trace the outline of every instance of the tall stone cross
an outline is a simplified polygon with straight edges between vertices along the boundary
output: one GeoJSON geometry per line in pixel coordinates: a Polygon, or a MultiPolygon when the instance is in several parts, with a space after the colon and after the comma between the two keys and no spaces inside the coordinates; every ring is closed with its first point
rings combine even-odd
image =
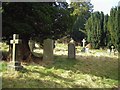
{"type": "Polygon", "coordinates": [[[15,45],[19,44],[20,40],[19,39],[19,35],[17,34],[13,34],[13,40],[10,40],[10,44],[13,44],[12,53],[12,68],[14,68],[16,70],[20,70],[22,67],[20,61],[18,60],[19,58],[19,57],[18,53],[19,55],[18,50],[18,46],[15,45]]]}
{"type": "Polygon", "coordinates": [[[84,39],[82,40],[83,44],[83,47],[85,47],[85,44],[86,40],[84,39]]]}

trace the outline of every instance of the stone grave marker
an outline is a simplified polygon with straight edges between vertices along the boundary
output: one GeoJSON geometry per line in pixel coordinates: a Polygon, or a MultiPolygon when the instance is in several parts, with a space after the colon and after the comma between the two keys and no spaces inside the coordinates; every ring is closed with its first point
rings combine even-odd
{"type": "Polygon", "coordinates": [[[111,46],[111,54],[114,55],[114,46],[111,46]]]}
{"type": "Polygon", "coordinates": [[[19,47],[18,43],[19,44],[20,43],[19,36],[18,34],[13,34],[13,40],[10,40],[10,42],[12,45],[12,60],[9,66],[9,68],[11,68],[17,71],[21,70],[23,67],[21,65],[20,60],[20,56],[19,58],[20,54],[18,49],[19,47]]]}
{"type": "Polygon", "coordinates": [[[83,44],[83,47],[81,51],[82,52],[86,52],[85,44],[86,40],[84,39],[82,40],[83,44]]]}
{"type": "Polygon", "coordinates": [[[73,59],[77,58],[76,57],[76,53],[75,46],[73,42],[74,41],[70,41],[70,43],[68,45],[68,58],[73,59]]]}
{"type": "Polygon", "coordinates": [[[83,47],[84,49],[85,45],[86,40],[84,39],[82,40],[83,44],[83,47]]]}
{"type": "Polygon", "coordinates": [[[49,61],[53,60],[53,40],[51,39],[48,39],[44,40],[44,44],[43,48],[44,46],[43,53],[43,60],[45,61],[49,61]]]}
{"type": "Polygon", "coordinates": [[[110,55],[111,54],[111,50],[109,49],[107,49],[107,53],[110,55]]]}

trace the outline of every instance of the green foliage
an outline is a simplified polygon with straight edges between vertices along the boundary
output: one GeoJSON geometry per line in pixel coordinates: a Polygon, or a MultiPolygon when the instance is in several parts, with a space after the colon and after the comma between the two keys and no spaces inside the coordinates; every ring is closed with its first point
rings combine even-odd
{"type": "MultiPolygon", "coordinates": [[[[117,87],[118,83],[118,72],[120,72],[120,70],[118,70],[118,62],[117,58],[113,57],[105,57],[106,55],[98,57],[95,57],[95,55],[91,56],[87,55],[89,54],[84,54],[84,56],[82,56],[83,54],[79,51],[83,48],[77,47],[76,48],[76,52],[78,49],[78,53],[81,55],[77,55],[76,59],[68,59],[66,55],[67,55],[67,44],[57,44],[56,49],[55,47],[55,52],[60,52],[65,54],[58,56],[54,56],[54,58],[53,62],[48,64],[44,63],[44,61],[40,62],[40,64],[30,63],[28,63],[24,65],[24,63],[22,63],[24,68],[23,70],[18,72],[16,71],[10,71],[7,65],[9,65],[9,62],[0,62],[0,66],[2,66],[2,70],[0,67],[3,77],[2,75],[2,82],[3,88],[110,88],[117,87]]],[[[100,52],[104,53],[106,53],[106,51],[100,50],[91,50],[96,53],[100,52]]]]}
{"type": "Polygon", "coordinates": [[[110,46],[110,33],[108,29],[108,18],[109,18],[108,14],[104,16],[104,24],[103,22],[104,26],[103,29],[104,27],[104,33],[102,34],[104,38],[105,39],[102,39],[104,43],[103,45],[106,46],[110,46]]]}
{"type": "Polygon", "coordinates": [[[110,88],[117,87],[118,83],[118,69],[117,60],[109,59],[111,60],[95,60],[91,59],[87,60],[76,60],[72,59],[70,60],[66,58],[56,56],[53,64],[45,64],[41,66],[42,65],[31,64],[27,66],[26,67],[25,65],[23,70],[18,72],[12,71],[8,71],[4,70],[3,73],[3,88],[110,88]]]}
{"type": "Polygon", "coordinates": [[[108,22],[108,29],[110,33],[111,40],[111,44],[115,46],[115,48],[120,49],[118,48],[120,44],[119,45],[120,41],[120,37],[119,33],[120,35],[119,24],[118,26],[119,22],[119,15],[118,17],[119,13],[119,7],[114,7],[116,8],[112,8],[110,12],[110,16],[108,22]]]}
{"type": "Polygon", "coordinates": [[[16,3],[11,2],[9,3],[3,3],[3,10],[4,10],[2,14],[3,14],[3,36],[9,38],[10,35],[11,37],[13,33],[17,33],[20,34],[21,38],[24,39],[30,39],[28,38],[36,39],[40,41],[44,40],[46,38],[51,38],[55,39],[60,38],[69,33],[70,30],[72,25],[72,20],[70,14],[70,13],[67,8],[67,4],[65,3],[60,3],[59,7],[58,5],[57,7],[54,2],[48,2],[32,3],[28,2],[20,3],[22,2],[16,3]],[[67,24],[64,24],[65,23],[67,24]]]}
{"type": "Polygon", "coordinates": [[[78,3],[75,2],[73,3],[71,3],[71,7],[73,8],[73,13],[72,11],[71,15],[74,16],[74,25],[73,26],[71,35],[74,40],[79,42],[82,41],[83,38],[86,37],[85,24],[90,15],[90,14],[92,11],[93,5],[89,2],[78,2],[80,3],[76,2],[78,3]]]}
{"type": "Polygon", "coordinates": [[[92,13],[90,18],[88,20],[85,27],[87,31],[87,38],[88,42],[91,42],[93,47],[94,48],[98,48],[108,46],[106,47],[111,47],[109,46],[114,45],[116,49],[119,45],[118,46],[119,41],[119,37],[118,33],[119,35],[118,24],[118,13],[117,8],[112,8],[111,11],[110,16],[106,15],[105,16],[103,12],[99,13],[101,12],[96,12],[92,13]]]}
{"type": "Polygon", "coordinates": [[[92,13],[90,18],[88,20],[85,27],[87,31],[87,40],[92,43],[93,47],[93,48],[97,48],[106,46],[111,47],[109,46],[114,45],[116,49],[120,50],[119,49],[120,45],[119,42],[120,44],[120,38],[119,31],[120,33],[119,26],[119,7],[114,7],[116,8],[112,8],[110,12],[110,16],[106,15],[104,16],[103,12],[99,13],[99,12],[92,13]]]}
{"type": "MultiPolygon", "coordinates": [[[[118,19],[117,18],[118,22],[117,35],[118,36],[117,39],[118,37],[117,44],[118,46],[117,47],[120,54],[120,6],[118,6],[118,12],[117,13],[118,17],[117,15],[118,19]]],[[[119,1],[119,3],[120,3],[120,2],[119,1]]]]}
{"type": "Polygon", "coordinates": [[[101,12],[95,12],[93,13],[92,13],[90,18],[88,20],[85,27],[87,32],[87,36],[89,36],[87,38],[88,42],[91,42],[94,49],[95,48],[99,48],[103,42],[102,41],[103,39],[101,38],[106,38],[101,35],[104,33],[103,30],[103,26],[104,16],[103,12],[99,13],[101,12]]]}

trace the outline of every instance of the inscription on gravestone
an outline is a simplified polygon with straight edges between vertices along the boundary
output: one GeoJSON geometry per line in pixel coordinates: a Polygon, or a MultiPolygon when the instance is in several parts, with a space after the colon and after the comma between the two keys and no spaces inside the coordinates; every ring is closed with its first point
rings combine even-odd
{"type": "Polygon", "coordinates": [[[48,39],[44,40],[44,47],[43,56],[43,60],[48,61],[54,60],[53,59],[53,40],[51,39],[48,39]]]}
{"type": "Polygon", "coordinates": [[[13,46],[12,47],[12,61],[9,66],[11,68],[18,71],[18,70],[22,69],[22,68],[19,58],[20,60],[19,54],[20,54],[18,49],[19,47],[18,43],[19,44],[20,43],[19,36],[18,34],[13,34],[13,40],[10,40],[10,42],[13,46]]]}
{"type": "Polygon", "coordinates": [[[75,52],[75,47],[74,43],[70,42],[68,45],[68,58],[73,59],[75,59],[76,55],[75,54],[76,50],[75,52]]]}

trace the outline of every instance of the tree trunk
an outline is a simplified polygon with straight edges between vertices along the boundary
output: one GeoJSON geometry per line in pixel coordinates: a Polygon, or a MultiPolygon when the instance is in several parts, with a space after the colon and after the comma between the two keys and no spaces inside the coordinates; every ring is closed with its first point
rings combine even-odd
{"type": "Polygon", "coordinates": [[[19,51],[20,49],[21,58],[23,61],[27,61],[28,60],[31,53],[28,43],[28,40],[23,39],[21,45],[20,43],[19,51]]]}

